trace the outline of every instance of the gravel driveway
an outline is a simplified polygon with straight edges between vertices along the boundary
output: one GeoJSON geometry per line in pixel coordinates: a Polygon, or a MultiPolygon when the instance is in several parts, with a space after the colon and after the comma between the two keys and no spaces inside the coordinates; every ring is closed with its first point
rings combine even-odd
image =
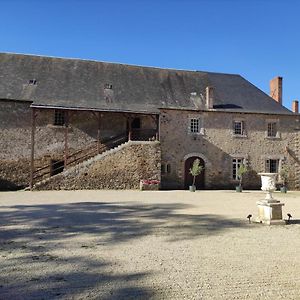
{"type": "Polygon", "coordinates": [[[293,216],[291,224],[283,226],[266,226],[254,223],[249,224],[246,216],[252,212],[254,220],[257,213],[256,202],[264,197],[262,192],[204,191],[193,193],[185,191],[155,192],[123,191],[66,191],[24,192],[0,192],[0,299],[268,299],[300,299],[300,192],[290,192],[286,194],[275,193],[275,197],[285,202],[284,217],[289,211],[293,216]]]}

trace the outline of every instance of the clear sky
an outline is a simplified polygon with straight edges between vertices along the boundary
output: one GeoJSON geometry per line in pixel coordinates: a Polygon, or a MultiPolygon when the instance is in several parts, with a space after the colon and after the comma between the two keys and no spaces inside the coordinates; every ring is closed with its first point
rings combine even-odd
{"type": "Polygon", "coordinates": [[[122,0],[0,0],[0,52],[9,52],[89,59],[150,66],[240,74],[267,93],[269,93],[269,80],[276,76],[283,76],[284,105],[290,108],[292,100],[300,98],[300,1],[294,0],[122,0]]]}

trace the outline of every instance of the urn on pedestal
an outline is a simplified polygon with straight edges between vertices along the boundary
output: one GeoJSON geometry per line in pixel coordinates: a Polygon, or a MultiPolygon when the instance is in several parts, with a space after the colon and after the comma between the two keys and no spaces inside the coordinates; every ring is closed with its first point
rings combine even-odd
{"type": "Polygon", "coordinates": [[[279,201],[274,199],[272,194],[276,188],[276,181],[277,173],[260,173],[262,185],[261,189],[267,193],[265,199],[257,202],[258,210],[258,222],[263,223],[269,225],[275,225],[285,224],[285,222],[282,218],[282,207],[284,204],[279,201]]]}

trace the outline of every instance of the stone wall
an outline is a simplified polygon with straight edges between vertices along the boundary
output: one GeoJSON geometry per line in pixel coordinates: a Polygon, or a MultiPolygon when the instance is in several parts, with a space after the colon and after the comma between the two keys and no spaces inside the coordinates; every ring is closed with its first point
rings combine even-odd
{"type": "Polygon", "coordinates": [[[75,167],[66,172],[54,176],[43,184],[37,186],[35,189],[42,190],[53,190],[64,189],[68,190],[75,189],[139,189],[139,184],[141,179],[145,179],[160,180],[161,155],[159,142],[128,142],[115,151],[110,149],[110,155],[100,155],[98,161],[96,156],[91,165],[82,164],[75,167]]]}
{"type": "Polygon", "coordinates": [[[298,151],[295,147],[298,134],[296,130],[299,126],[299,117],[291,115],[273,115],[242,113],[203,112],[172,110],[161,110],[161,118],[160,131],[162,154],[162,164],[170,164],[171,173],[162,175],[162,186],[165,188],[183,188],[184,184],[185,170],[185,160],[191,156],[200,156],[205,162],[205,188],[232,188],[237,185],[237,181],[232,179],[232,158],[237,157],[245,157],[248,164],[249,172],[245,178],[244,188],[260,188],[260,178],[256,173],[265,171],[265,163],[266,159],[280,159],[280,168],[286,166],[290,168],[290,178],[289,182],[290,188],[294,188],[299,179],[295,172],[295,166],[298,164],[297,159],[298,151]],[[279,135],[275,138],[266,138],[267,120],[277,120],[279,135]],[[201,134],[189,134],[189,117],[200,118],[201,128],[201,134]],[[233,120],[243,120],[245,125],[245,136],[234,136],[233,131],[233,120]],[[288,153],[287,149],[295,152],[296,156],[294,157],[288,153]]]}

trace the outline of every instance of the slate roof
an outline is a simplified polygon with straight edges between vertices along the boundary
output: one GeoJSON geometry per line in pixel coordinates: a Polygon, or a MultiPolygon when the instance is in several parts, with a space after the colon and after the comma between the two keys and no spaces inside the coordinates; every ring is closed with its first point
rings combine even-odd
{"type": "Polygon", "coordinates": [[[0,53],[0,99],[24,100],[32,101],[33,105],[88,109],[157,113],[160,108],[189,109],[194,110],[205,109],[205,87],[210,86],[214,87],[214,109],[218,111],[227,111],[284,114],[292,114],[289,110],[279,104],[263,92],[239,75],[215,73],[198,71],[191,71],[164,69],[94,61],[88,60],[57,58],[31,55],[0,53]],[[28,84],[32,79],[36,80],[36,84],[28,84]]]}

